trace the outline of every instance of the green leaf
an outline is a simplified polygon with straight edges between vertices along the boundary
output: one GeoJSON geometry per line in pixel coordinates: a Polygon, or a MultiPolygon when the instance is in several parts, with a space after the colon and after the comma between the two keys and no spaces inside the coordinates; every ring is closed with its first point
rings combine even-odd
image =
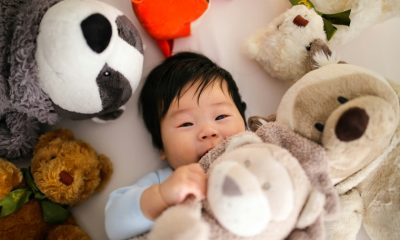
{"type": "Polygon", "coordinates": [[[62,223],[69,217],[70,213],[69,211],[59,204],[54,203],[48,200],[43,200],[39,202],[41,203],[42,211],[45,222],[50,223],[62,223]]]}
{"type": "Polygon", "coordinates": [[[301,5],[301,4],[306,6],[306,7],[310,9],[310,8],[314,8],[314,5],[308,0],[288,0],[290,1],[292,5],[301,5]]]}
{"type": "Polygon", "coordinates": [[[343,25],[349,26],[351,21],[350,18],[351,9],[350,9],[346,11],[333,14],[321,14],[322,18],[323,18],[331,22],[332,24],[343,25]]]}
{"type": "Polygon", "coordinates": [[[327,38],[328,42],[329,41],[337,30],[337,28],[329,21],[325,19],[323,19],[324,25],[324,30],[326,34],[327,38]]]}
{"type": "Polygon", "coordinates": [[[39,192],[41,191],[37,188],[37,187],[35,183],[32,175],[29,166],[29,168],[23,168],[21,169],[23,176],[29,187],[34,193],[39,192]]]}
{"type": "Polygon", "coordinates": [[[33,193],[27,189],[16,189],[4,197],[0,202],[0,217],[3,217],[11,214],[21,208],[25,203],[29,201],[29,197],[33,193]]]}

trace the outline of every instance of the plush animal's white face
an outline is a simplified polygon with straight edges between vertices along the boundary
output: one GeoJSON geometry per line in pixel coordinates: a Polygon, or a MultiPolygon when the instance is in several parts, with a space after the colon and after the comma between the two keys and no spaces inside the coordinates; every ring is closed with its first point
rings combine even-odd
{"type": "MultiPolygon", "coordinates": [[[[208,191],[207,195],[209,203],[214,215],[221,225],[233,233],[240,236],[253,236],[259,234],[269,226],[271,222],[284,222],[299,209],[294,210],[295,194],[294,181],[282,161],[293,158],[286,150],[274,145],[262,143],[253,143],[233,149],[227,149],[225,153],[219,157],[215,166],[210,169],[208,191]]],[[[289,221],[288,224],[294,223],[289,221]]]]}
{"type": "Polygon", "coordinates": [[[380,155],[387,146],[399,122],[399,103],[397,95],[385,79],[365,69],[347,64],[336,64],[326,66],[309,73],[293,85],[284,95],[278,108],[277,115],[277,121],[286,125],[296,132],[324,146],[330,159],[329,166],[334,183],[337,183],[363,168],[380,155]]]}
{"type": "Polygon", "coordinates": [[[297,80],[307,72],[305,65],[308,52],[308,48],[314,39],[320,39],[326,42],[326,37],[323,28],[323,19],[313,9],[309,9],[303,5],[295,5],[284,13],[277,17],[263,30],[257,33],[248,40],[248,48],[250,56],[256,60],[267,72],[271,76],[280,80],[297,80]]]}
{"type": "Polygon", "coordinates": [[[39,83],[43,90],[50,98],[54,104],[57,112],[63,117],[76,118],[85,118],[111,114],[127,102],[140,80],[143,63],[143,52],[142,43],[138,32],[131,22],[118,10],[102,2],[91,0],[70,0],[57,3],[48,10],[41,21],[37,43],[36,59],[38,64],[39,83]]]}

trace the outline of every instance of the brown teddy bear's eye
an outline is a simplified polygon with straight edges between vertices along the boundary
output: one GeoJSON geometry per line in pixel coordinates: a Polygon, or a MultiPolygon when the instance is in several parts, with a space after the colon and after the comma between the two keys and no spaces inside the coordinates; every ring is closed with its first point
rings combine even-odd
{"type": "Polygon", "coordinates": [[[314,127],[320,132],[322,132],[324,129],[324,125],[323,124],[318,122],[319,123],[315,123],[314,127]]]}
{"type": "Polygon", "coordinates": [[[56,159],[56,155],[51,155],[50,158],[50,160],[52,160],[56,159]]]}
{"type": "Polygon", "coordinates": [[[340,104],[344,104],[344,103],[348,102],[348,99],[342,96],[339,96],[337,99],[337,100],[340,104]]]}

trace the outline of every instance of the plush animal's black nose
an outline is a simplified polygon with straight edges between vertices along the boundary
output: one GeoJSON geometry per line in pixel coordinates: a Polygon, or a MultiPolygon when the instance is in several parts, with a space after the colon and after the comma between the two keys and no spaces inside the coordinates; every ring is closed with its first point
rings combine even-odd
{"type": "Polygon", "coordinates": [[[89,47],[95,52],[100,53],[106,49],[109,44],[112,34],[112,28],[111,23],[107,20],[108,19],[101,14],[97,13],[89,16],[81,22],[81,28],[85,39],[89,47]]]}
{"type": "Polygon", "coordinates": [[[96,81],[99,88],[100,96],[102,103],[104,113],[117,110],[117,109],[128,101],[132,93],[132,89],[129,82],[122,74],[105,64],[105,65],[97,77],[96,81]]]}
{"type": "Polygon", "coordinates": [[[339,119],[335,129],[335,133],[338,139],[342,141],[347,142],[355,140],[360,138],[365,132],[368,125],[369,119],[367,112],[363,109],[356,107],[346,110],[339,119]]]}

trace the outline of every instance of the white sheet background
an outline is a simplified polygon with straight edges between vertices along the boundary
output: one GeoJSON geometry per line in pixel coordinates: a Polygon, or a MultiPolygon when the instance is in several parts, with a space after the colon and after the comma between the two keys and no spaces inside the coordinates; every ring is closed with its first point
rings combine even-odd
{"type": "MultiPolygon", "coordinates": [[[[175,41],[175,51],[191,49],[203,52],[231,72],[236,80],[243,96],[248,105],[247,116],[254,115],[267,115],[274,112],[282,95],[287,88],[284,84],[268,77],[264,71],[254,62],[248,59],[242,52],[243,41],[251,34],[268,23],[273,18],[289,7],[288,0],[211,0],[210,8],[203,17],[196,22],[191,37],[175,41]]],[[[88,142],[99,152],[107,154],[114,163],[114,173],[110,182],[104,190],[79,206],[75,207],[73,211],[80,225],[96,240],[107,239],[104,228],[104,208],[108,195],[113,189],[130,184],[149,171],[159,168],[162,163],[158,159],[158,154],[152,147],[150,137],[146,131],[137,110],[137,103],[138,91],[136,91],[128,103],[126,112],[118,120],[104,124],[98,124],[91,121],[63,121],[57,125],[73,130],[76,136],[88,142]]],[[[378,72],[394,80],[400,81],[400,17],[372,27],[347,44],[335,49],[342,59],[350,63],[366,67],[378,72]]],[[[160,52],[138,23],[131,9],[130,0],[102,0],[121,10],[134,22],[140,31],[146,47],[143,77],[147,76],[148,72],[164,58],[160,52]]],[[[358,239],[367,239],[361,230],[358,239]]]]}

